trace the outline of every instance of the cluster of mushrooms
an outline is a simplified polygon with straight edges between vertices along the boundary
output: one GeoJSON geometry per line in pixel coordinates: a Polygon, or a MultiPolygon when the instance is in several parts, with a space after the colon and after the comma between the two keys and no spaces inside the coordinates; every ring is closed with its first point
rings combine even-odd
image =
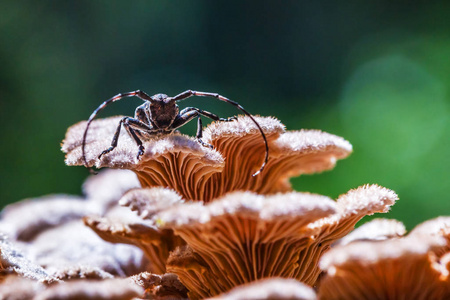
{"type": "MultiPolygon", "coordinates": [[[[316,130],[285,131],[284,125],[272,117],[256,117],[268,140],[271,155],[264,171],[256,176],[252,176],[259,168],[264,155],[264,145],[257,127],[248,117],[240,117],[234,122],[214,122],[204,130],[203,141],[213,145],[213,149],[200,145],[194,138],[179,133],[151,138],[144,142],[145,154],[137,159],[137,146],[126,133],[122,134],[116,149],[98,159],[98,155],[109,146],[120,116],[93,121],[86,143],[87,165],[108,169],[88,178],[83,186],[84,196],[53,195],[37,199],[28,199],[8,206],[2,211],[0,221],[0,299],[450,299],[450,217],[441,217],[421,224],[407,234],[401,221],[385,219],[375,219],[355,229],[356,223],[365,216],[388,211],[399,198],[393,191],[377,185],[365,185],[349,191],[334,200],[322,195],[293,191],[289,181],[291,177],[333,169],[338,159],[346,158],[352,151],[352,145],[341,137],[316,130]]],[[[81,122],[69,128],[62,146],[68,165],[84,165],[81,146],[86,122],[81,122]]]]}

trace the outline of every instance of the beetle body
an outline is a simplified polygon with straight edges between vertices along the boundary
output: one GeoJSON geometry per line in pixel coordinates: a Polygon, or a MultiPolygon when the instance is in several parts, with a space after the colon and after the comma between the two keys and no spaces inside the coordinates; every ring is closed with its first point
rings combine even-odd
{"type": "Polygon", "coordinates": [[[103,155],[109,153],[117,147],[119,137],[122,126],[126,129],[129,134],[134,140],[138,146],[138,151],[137,158],[144,154],[144,147],[141,140],[146,134],[153,135],[169,134],[178,128],[182,126],[196,117],[198,118],[198,124],[196,137],[198,142],[203,146],[212,148],[213,146],[202,141],[202,126],[201,115],[216,121],[223,121],[228,122],[238,119],[235,117],[225,118],[221,118],[214,114],[194,107],[188,107],[180,111],[176,102],[186,99],[193,96],[212,97],[231,104],[235,106],[251,119],[255,124],[259,130],[263,138],[265,144],[266,152],[264,161],[259,170],[253,176],[259,174],[264,168],[268,160],[269,149],[266,137],[261,127],[251,114],[246,111],[240,104],[218,94],[188,90],[174,97],[170,97],[164,94],[157,94],[150,96],[142,91],[138,90],[132,92],[119,94],[103,102],[91,115],[89,119],[83,136],[82,149],[82,155],[86,167],[87,165],[85,150],[86,140],[89,127],[91,123],[98,113],[100,111],[108,105],[123,98],[135,96],[145,101],[144,103],[136,108],[134,118],[128,117],[123,117],[119,123],[115,133],[110,147],[102,152],[98,157],[99,158],[103,155]]]}

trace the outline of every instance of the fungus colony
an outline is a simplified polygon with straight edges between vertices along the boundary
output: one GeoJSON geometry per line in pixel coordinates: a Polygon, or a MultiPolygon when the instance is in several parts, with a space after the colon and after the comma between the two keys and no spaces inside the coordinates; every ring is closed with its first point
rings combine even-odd
{"type": "MultiPolygon", "coordinates": [[[[239,117],[237,121],[212,123],[205,129],[203,139],[215,148],[203,147],[192,138],[178,133],[151,138],[144,143],[145,154],[136,160],[137,147],[127,134],[122,134],[117,149],[97,159],[99,153],[108,148],[120,117],[113,117],[92,122],[86,145],[86,156],[89,166],[120,170],[106,170],[88,178],[83,186],[84,197],[60,195],[28,200],[10,205],[3,210],[0,221],[0,298],[11,299],[268,299],[450,299],[450,218],[443,217],[423,223],[406,235],[404,225],[395,220],[375,219],[354,230],[356,223],[365,216],[388,211],[398,198],[394,191],[375,185],[367,185],[351,190],[334,200],[324,196],[293,191],[289,181],[290,177],[331,170],[339,159],[345,158],[353,151],[350,143],[339,137],[316,130],[285,131],[284,125],[274,118],[256,117],[267,137],[270,149],[269,161],[264,171],[256,177],[250,176],[260,167],[264,147],[255,124],[247,117],[239,117]]],[[[68,165],[83,165],[81,145],[86,122],[81,122],[69,128],[62,146],[68,165]]]]}

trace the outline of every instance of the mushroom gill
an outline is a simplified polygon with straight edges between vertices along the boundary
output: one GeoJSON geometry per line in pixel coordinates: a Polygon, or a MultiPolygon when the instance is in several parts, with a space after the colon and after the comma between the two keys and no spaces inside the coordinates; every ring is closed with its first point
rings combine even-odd
{"type": "Polygon", "coordinates": [[[306,247],[311,241],[310,234],[307,225],[334,212],[335,202],[324,196],[294,192],[269,196],[258,195],[248,192],[234,192],[205,205],[198,203],[190,203],[180,204],[157,214],[161,227],[173,229],[175,233],[185,240],[189,246],[172,253],[168,260],[167,271],[178,275],[181,282],[190,290],[189,297],[200,298],[214,296],[227,291],[238,285],[269,277],[293,278],[298,264],[300,250],[306,247]]]}
{"type": "Polygon", "coordinates": [[[365,216],[372,215],[375,213],[384,213],[388,212],[391,206],[398,200],[398,196],[391,190],[377,185],[367,185],[351,190],[338,198],[336,205],[336,213],[327,217],[318,220],[308,225],[308,229],[312,237],[312,241],[306,248],[301,250],[298,263],[299,265],[294,276],[303,282],[310,285],[315,285],[321,271],[318,266],[318,262],[320,258],[331,246],[334,242],[344,237],[353,230],[357,222],[365,216]]]}
{"type": "Polygon", "coordinates": [[[319,299],[416,299],[420,300],[431,299],[449,299],[450,295],[449,267],[446,260],[440,261],[434,254],[434,249],[442,247],[445,243],[444,239],[438,236],[420,237],[412,235],[404,238],[373,242],[356,242],[343,246],[339,246],[324,254],[320,262],[320,267],[327,273],[320,282],[318,293],[319,299]]]}
{"type": "MultiPolygon", "coordinates": [[[[144,141],[145,152],[138,162],[136,158],[137,146],[126,133],[121,134],[118,147],[98,160],[98,155],[109,146],[120,117],[115,117],[93,121],[86,145],[86,158],[89,166],[130,169],[136,173],[142,187],[168,187],[178,192],[184,199],[210,201],[232,191],[247,190],[262,194],[292,191],[288,179],[293,176],[323,171],[333,168],[337,160],[347,157],[352,151],[352,146],[342,138],[316,130],[303,130],[284,133],[284,124],[273,118],[267,117],[255,117],[262,128],[268,140],[270,151],[269,161],[262,173],[255,177],[251,175],[259,168],[264,157],[264,148],[259,131],[250,118],[241,116],[234,122],[214,122],[205,129],[203,140],[213,146],[214,150],[202,146],[193,138],[179,134],[159,136],[144,141]]],[[[87,122],[81,122],[69,128],[61,149],[66,153],[66,165],[83,165],[81,150],[81,140],[87,122]]]]}
{"type": "Polygon", "coordinates": [[[379,212],[387,212],[397,199],[397,195],[392,191],[372,184],[353,190],[342,196],[335,202],[324,196],[293,192],[269,196],[257,195],[247,192],[234,192],[205,205],[198,203],[190,203],[180,204],[156,214],[162,227],[173,229],[175,233],[185,240],[188,246],[170,255],[167,270],[176,274],[190,291],[190,296],[194,298],[213,296],[227,291],[237,285],[268,277],[294,278],[309,285],[314,285],[321,271],[318,266],[319,259],[332,243],[349,233],[363,216],[379,212]]]}
{"type": "Polygon", "coordinates": [[[173,230],[159,228],[152,218],[158,212],[162,210],[167,209],[178,203],[183,203],[183,201],[177,193],[169,189],[159,187],[148,189],[134,189],[129,191],[120,199],[119,203],[123,206],[129,207],[133,211],[137,211],[139,218],[131,218],[131,220],[126,220],[115,218],[89,216],[84,218],[84,223],[98,234],[103,239],[109,242],[131,244],[137,246],[143,250],[149,261],[149,271],[158,274],[164,274],[166,270],[166,262],[170,251],[172,251],[177,247],[185,244],[184,240],[179,237],[174,235],[173,230]]]}
{"type": "Polygon", "coordinates": [[[114,243],[121,243],[135,245],[143,250],[149,261],[148,271],[158,274],[164,274],[166,270],[165,264],[170,251],[185,243],[181,238],[174,236],[172,230],[160,230],[151,225],[140,223],[133,223],[127,224],[120,221],[116,222],[107,218],[90,216],[84,218],[84,223],[98,234],[103,240],[114,243]]]}

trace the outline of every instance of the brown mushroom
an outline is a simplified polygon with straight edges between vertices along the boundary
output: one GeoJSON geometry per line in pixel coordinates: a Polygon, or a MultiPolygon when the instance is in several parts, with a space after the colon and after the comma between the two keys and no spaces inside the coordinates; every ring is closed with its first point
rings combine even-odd
{"type": "Polygon", "coordinates": [[[164,274],[166,270],[165,264],[170,251],[176,247],[185,244],[181,238],[174,236],[172,230],[161,230],[151,225],[140,223],[132,223],[128,224],[120,221],[116,222],[107,218],[93,217],[84,217],[84,223],[96,232],[101,238],[108,242],[129,244],[137,246],[143,250],[149,261],[148,271],[158,274],[164,274]]]}
{"type": "Polygon", "coordinates": [[[145,265],[146,261],[141,250],[134,246],[121,244],[115,245],[105,242],[95,233],[90,229],[85,226],[81,220],[75,220],[45,231],[38,235],[35,239],[24,245],[32,259],[38,264],[46,269],[51,274],[56,273],[79,266],[88,266],[102,270],[115,276],[125,277],[145,270],[145,265]]]}
{"type": "Polygon", "coordinates": [[[39,198],[27,199],[6,206],[1,212],[0,227],[5,234],[12,240],[29,241],[33,239],[39,234],[44,231],[70,221],[79,219],[85,215],[99,212],[96,208],[89,206],[83,198],[75,196],[63,195],[54,195],[39,198]]]}
{"type": "Polygon", "coordinates": [[[214,296],[227,291],[238,285],[264,278],[275,276],[289,278],[294,276],[298,263],[300,250],[306,247],[311,241],[311,233],[306,229],[309,223],[334,213],[335,202],[324,196],[294,192],[269,196],[258,195],[248,192],[233,192],[206,205],[199,203],[190,203],[182,204],[158,213],[160,226],[170,228],[187,242],[189,247],[173,252],[168,261],[168,272],[175,273],[189,290],[191,298],[200,298],[214,296]]]}
{"type": "Polygon", "coordinates": [[[43,283],[26,278],[10,275],[5,280],[0,286],[0,299],[11,300],[20,300],[24,299],[37,300],[71,300],[82,299],[111,300],[128,300],[135,299],[143,294],[143,289],[139,286],[134,281],[129,278],[108,278],[100,280],[77,279],[66,282],[60,281],[43,283]]]}
{"type": "Polygon", "coordinates": [[[337,212],[334,214],[311,223],[307,227],[311,236],[311,242],[306,248],[301,250],[298,262],[299,266],[296,270],[294,277],[309,285],[315,285],[321,271],[318,266],[318,262],[323,253],[327,251],[334,242],[345,236],[354,229],[356,223],[365,216],[377,213],[386,213],[399,197],[391,190],[375,185],[366,185],[355,189],[351,190],[337,199],[336,208],[337,212]]]}
{"type": "Polygon", "coordinates": [[[400,222],[396,220],[392,219],[375,219],[362,225],[345,236],[341,239],[334,243],[332,246],[345,245],[357,241],[378,241],[385,240],[393,238],[397,238],[403,236],[406,232],[405,226],[400,222]]]}
{"type": "Polygon", "coordinates": [[[175,274],[168,273],[161,275],[153,274],[148,272],[144,272],[131,277],[134,282],[145,290],[145,297],[149,299],[187,299],[187,289],[184,287],[175,274]]]}
{"type": "Polygon", "coordinates": [[[436,236],[440,236],[446,239],[446,245],[441,248],[435,250],[435,254],[439,256],[439,257],[450,251],[450,217],[446,216],[442,216],[434,219],[428,220],[416,226],[408,235],[417,235],[418,237],[431,235],[436,236]]]}
{"type": "Polygon", "coordinates": [[[237,285],[268,277],[294,278],[310,285],[314,285],[320,273],[318,266],[318,259],[330,246],[335,241],[349,233],[363,216],[379,212],[386,212],[397,199],[397,195],[388,189],[373,185],[352,190],[338,199],[334,213],[335,203],[326,197],[322,196],[294,192],[269,196],[256,195],[248,192],[237,192],[229,194],[206,205],[199,203],[180,204],[157,214],[161,226],[171,228],[186,241],[189,247],[172,255],[168,261],[168,271],[177,274],[182,282],[187,286],[194,298],[213,296],[226,291],[237,285]]]}
{"type": "MultiPolygon", "coordinates": [[[[155,137],[144,142],[145,152],[138,162],[136,156],[137,147],[127,134],[121,134],[118,147],[97,161],[98,155],[108,147],[120,117],[114,117],[92,122],[91,129],[87,139],[86,150],[87,164],[91,166],[130,169],[137,174],[142,187],[168,187],[178,192],[184,199],[210,201],[229,192],[239,190],[247,190],[265,194],[290,191],[291,187],[288,181],[290,177],[308,173],[319,172],[333,168],[337,160],[347,157],[352,151],[351,145],[342,138],[316,130],[306,130],[284,133],[284,126],[277,119],[256,117],[267,137],[270,150],[269,161],[264,171],[259,176],[251,176],[260,166],[264,156],[264,146],[260,134],[255,125],[249,117],[239,117],[237,121],[212,123],[204,131],[204,141],[214,146],[214,150],[202,146],[192,138],[184,135],[177,134],[155,137]]],[[[66,164],[71,165],[83,165],[81,154],[81,141],[87,122],[81,122],[68,129],[62,148],[66,154],[66,164]]]]}
{"type": "Polygon", "coordinates": [[[129,170],[113,169],[103,169],[95,176],[89,176],[82,185],[83,192],[90,206],[97,207],[97,212],[92,212],[89,214],[94,214],[105,215],[108,211],[108,210],[117,206],[117,202],[127,191],[140,187],[139,181],[135,173],[129,170]]]}
{"type": "Polygon", "coordinates": [[[236,299],[259,300],[264,300],[262,299],[271,300],[317,300],[316,294],[312,288],[293,279],[275,278],[270,278],[268,279],[264,279],[240,286],[235,287],[231,291],[209,299],[214,300],[232,300],[236,299]]]}
{"type": "Polygon", "coordinates": [[[45,289],[45,285],[41,282],[36,281],[31,279],[15,275],[7,275],[4,281],[0,281],[0,299],[9,300],[14,300],[33,299],[33,297],[41,292],[45,289]]]}
{"type": "Polygon", "coordinates": [[[113,278],[115,279],[93,280],[81,280],[83,279],[68,282],[55,284],[50,286],[35,296],[32,300],[75,300],[79,299],[114,300],[130,300],[143,294],[143,289],[130,279],[128,278],[113,278]]]}
{"type": "Polygon", "coordinates": [[[373,242],[356,242],[343,246],[339,246],[324,254],[320,262],[320,266],[326,273],[320,283],[318,293],[319,299],[420,299],[450,299],[450,283],[448,275],[448,264],[444,262],[439,262],[433,252],[435,248],[440,248],[446,243],[442,237],[435,236],[427,237],[410,236],[404,238],[373,242]]]}
{"type": "Polygon", "coordinates": [[[8,240],[6,236],[0,233],[0,282],[6,278],[9,274],[18,275],[30,279],[38,281],[39,280],[43,280],[49,277],[49,273],[40,266],[35,263],[30,259],[15,245],[8,240]]]}
{"type": "Polygon", "coordinates": [[[109,242],[132,244],[141,248],[146,255],[150,263],[148,270],[153,273],[160,274],[164,274],[166,270],[166,262],[170,252],[178,246],[186,244],[180,237],[174,235],[172,229],[160,229],[155,222],[151,221],[154,214],[162,210],[169,208],[178,203],[183,203],[183,201],[177,193],[167,188],[153,188],[151,189],[138,189],[132,190],[125,194],[120,201],[120,205],[127,206],[132,210],[136,211],[141,218],[140,221],[134,219],[129,220],[95,217],[92,216],[84,218],[85,224],[95,231],[100,237],[109,242]]]}

